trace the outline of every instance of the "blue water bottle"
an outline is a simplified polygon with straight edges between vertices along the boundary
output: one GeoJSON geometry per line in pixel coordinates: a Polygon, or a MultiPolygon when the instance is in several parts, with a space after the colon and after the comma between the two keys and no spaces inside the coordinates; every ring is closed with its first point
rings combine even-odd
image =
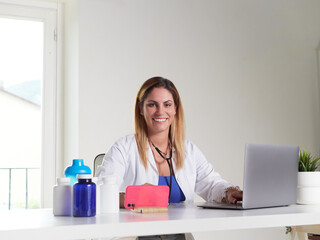
{"type": "Polygon", "coordinates": [[[91,170],[88,166],[84,165],[84,160],[82,159],[73,159],[73,164],[65,169],[65,177],[69,177],[70,179],[70,185],[72,185],[77,182],[77,175],[80,174],[91,174],[91,170]]]}
{"type": "Polygon", "coordinates": [[[77,175],[78,181],[73,187],[73,216],[76,217],[91,217],[96,215],[96,186],[94,182],[92,182],[91,175],[85,174],[77,175]]]}

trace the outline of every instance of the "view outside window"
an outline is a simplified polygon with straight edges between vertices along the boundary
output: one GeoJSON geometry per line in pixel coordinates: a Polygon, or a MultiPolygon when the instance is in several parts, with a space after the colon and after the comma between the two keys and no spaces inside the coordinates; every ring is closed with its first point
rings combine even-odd
{"type": "Polygon", "coordinates": [[[0,129],[0,209],[31,208],[40,208],[41,164],[41,129],[42,119],[41,114],[43,67],[43,57],[44,27],[42,22],[19,19],[0,17],[0,129]]]}

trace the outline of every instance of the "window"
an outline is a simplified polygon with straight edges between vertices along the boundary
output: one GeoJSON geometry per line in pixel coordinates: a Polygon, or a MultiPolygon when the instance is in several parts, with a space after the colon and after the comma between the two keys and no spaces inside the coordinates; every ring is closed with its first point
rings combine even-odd
{"type": "Polygon", "coordinates": [[[34,2],[16,0],[14,5],[0,0],[0,64],[1,68],[0,75],[0,110],[1,114],[0,127],[1,132],[0,139],[1,148],[0,155],[0,179],[1,189],[5,189],[0,196],[0,208],[28,208],[52,206],[52,187],[55,181],[56,127],[56,84],[57,80],[56,51],[56,31],[57,5],[53,3],[38,2],[35,7],[34,2]]]}

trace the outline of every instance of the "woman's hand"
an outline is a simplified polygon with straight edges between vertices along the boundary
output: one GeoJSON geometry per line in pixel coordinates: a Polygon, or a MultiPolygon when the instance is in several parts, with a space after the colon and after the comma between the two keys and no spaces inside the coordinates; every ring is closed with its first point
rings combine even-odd
{"type": "Polygon", "coordinates": [[[243,193],[243,191],[238,187],[231,187],[227,189],[225,198],[225,202],[233,204],[235,204],[239,201],[242,201],[243,193]]]}

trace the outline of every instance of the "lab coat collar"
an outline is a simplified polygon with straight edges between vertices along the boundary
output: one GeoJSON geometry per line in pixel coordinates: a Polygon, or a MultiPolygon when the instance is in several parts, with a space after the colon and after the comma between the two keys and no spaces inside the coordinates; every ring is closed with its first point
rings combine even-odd
{"type": "Polygon", "coordinates": [[[158,172],[156,164],[154,158],[151,148],[151,147],[148,142],[147,146],[148,160],[150,167],[151,165],[152,170],[156,172],[157,174],[158,175],[159,175],[158,172]]]}

